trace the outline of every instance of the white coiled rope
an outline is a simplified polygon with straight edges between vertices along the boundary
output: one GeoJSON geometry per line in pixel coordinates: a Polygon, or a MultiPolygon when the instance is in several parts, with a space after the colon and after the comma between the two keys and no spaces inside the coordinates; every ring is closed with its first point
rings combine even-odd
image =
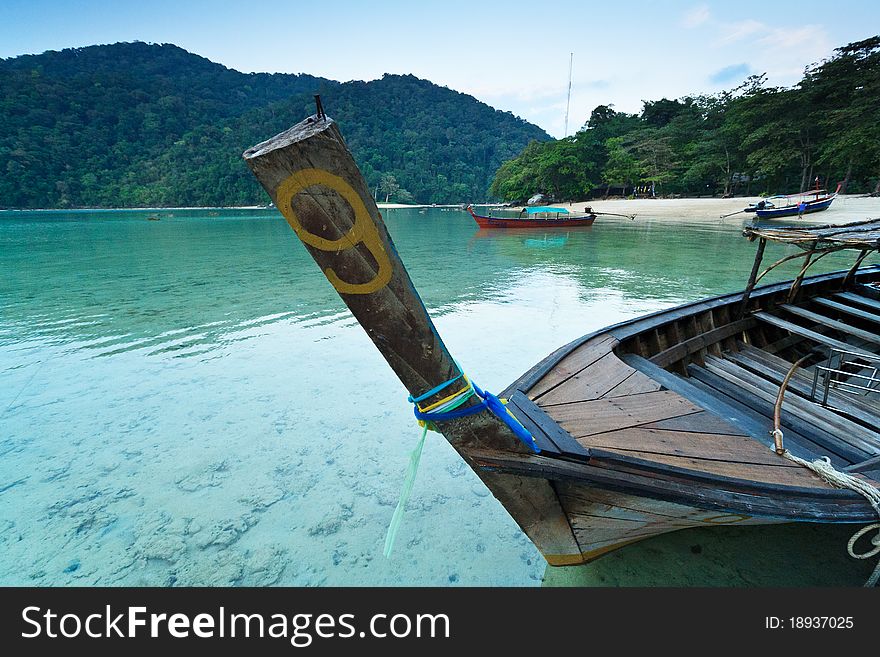
{"type": "MultiPolygon", "coordinates": [[[[782,455],[793,462],[811,470],[828,483],[839,488],[847,488],[860,494],[866,498],[880,518],[880,490],[863,479],[837,470],[826,456],[811,462],[792,455],[788,450],[783,450],[782,455]]],[[[850,556],[856,559],[867,559],[880,554],[880,523],[875,523],[866,526],[857,531],[850,539],[847,545],[847,550],[850,556]],[[877,530],[877,534],[871,541],[873,549],[861,554],[856,553],[854,549],[856,542],[863,536],[873,530],[877,530]]],[[[874,587],[880,579],[880,559],[877,565],[864,587],[874,587]]],[[[780,429],[776,429],[772,432],[777,444],[782,444],[783,433],[780,429]]]]}

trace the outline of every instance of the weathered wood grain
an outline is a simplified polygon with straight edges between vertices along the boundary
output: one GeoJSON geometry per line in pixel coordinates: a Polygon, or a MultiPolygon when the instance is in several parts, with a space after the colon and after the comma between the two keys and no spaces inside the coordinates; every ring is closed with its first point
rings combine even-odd
{"type": "MultiPolygon", "coordinates": [[[[418,396],[458,375],[458,368],[440,338],[395,249],[375,203],[333,119],[315,115],[243,153],[245,161],[350,310],[412,396],[418,396]]],[[[548,560],[576,561],[581,554],[552,486],[545,480],[475,470],[548,560]]],[[[465,447],[482,446],[514,453],[530,451],[501,420],[487,410],[471,416],[439,423],[444,435],[467,461],[465,447]]],[[[455,391],[448,387],[424,401],[429,404],[455,391]]]]}
{"type": "Polygon", "coordinates": [[[707,474],[639,460],[601,451],[588,463],[571,463],[538,455],[523,455],[473,450],[468,454],[479,467],[496,472],[506,472],[550,478],[558,482],[568,482],[595,490],[600,489],[688,505],[724,514],[735,513],[764,517],[782,522],[788,519],[839,522],[871,521],[877,516],[865,499],[858,493],[845,489],[777,485],[707,474]]]}
{"type": "Polygon", "coordinates": [[[880,301],[875,300],[861,295],[849,292],[842,292],[832,295],[836,298],[861,306],[871,309],[875,311],[880,311],[880,301]]]}
{"type": "Polygon", "coordinates": [[[850,325],[818,313],[813,312],[797,306],[786,304],[779,306],[789,313],[818,324],[820,324],[836,330],[875,344],[880,344],[880,335],[850,325]]]}
{"type": "MultiPolygon", "coordinates": [[[[848,464],[864,458],[869,453],[853,446],[848,442],[840,440],[836,434],[815,425],[812,421],[802,418],[787,407],[783,407],[781,419],[783,429],[786,435],[786,447],[788,447],[788,436],[792,432],[807,439],[821,451],[812,446],[809,448],[816,454],[820,454],[824,451],[836,455],[848,464]]],[[[708,386],[713,390],[732,398],[760,413],[769,428],[768,435],[772,431],[773,423],[772,417],[775,400],[775,395],[758,394],[753,390],[707,369],[694,366],[689,366],[689,373],[693,379],[708,386]]]]}
{"type": "Polygon", "coordinates": [[[749,317],[729,323],[674,345],[657,353],[649,359],[659,367],[666,367],[690,355],[703,351],[709,346],[727,338],[743,333],[756,324],[755,320],[749,317]]]}
{"type": "Polygon", "coordinates": [[[765,312],[752,312],[753,316],[767,323],[781,328],[801,337],[806,338],[816,343],[836,348],[855,352],[867,355],[872,355],[870,352],[847,343],[824,335],[791,322],[787,321],[765,312]]]}
{"type": "Polygon", "coordinates": [[[567,431],[576,438],[622,429],[698,412],[703,410],[672,391],[658,391],[613,398],[542,408],[567,431]]]}
{"type": "Polygon", "coordinates": [[[844,469],[848,472],[865,472],[877,469],[880,469],[880,455],[879,455],[855,464],[844,469]]]}
{"type": "Polygon", "coordinates": [[[802,469],[799,465],[780,457],[770,449],[772,441],[762,444],[747,436],[706,434],[662,429],[647,428],[642,426],[593,435],[578,440],[586,448],[595,447],[614,449],[622,449],[646,454],[645,458],[650,459],[652,454],[687,457],[691,458],[777,467],[791,467],[802,469]]]}
{"type": "Polygon", "coordinates": [[[559,404],[566,404],[597,399],[605,395],[613,388],[635,373],[633,369],[621,361],[613,352],[609,352],[579,372],[540,397],[536,400],[543,407],[559,404]]]}
{"type": "MultiPolygon", "coordinates": [[[[860,449],[872,452],[880,451],[880,434],[873,430],[853,422],[828,409],[797,396],[787,396],[783,405],[784,409],[810,421],[817,427],[835,436],[840,440],[860,449]]],[[[778,387],[732,362],[712,357],[708,359],[705,366],[707,370],[727,379],[736,385],[770,402],[775,403],[778,387]]]]}
{"type": "Polygon", "coordinates": [[[692,433],[699,433],[721,435],[743,435],[744,432],[713,413],[706,411],[700,412],[643,425],[645,428],[662,429],[677,431],[684,431],[692,433]]]}
{"type": "Polygon", "coordinates": [[[711,475],[717,475],[756,482],[764,482],[780,485],[830,487],[810,470],[800,467],[775,466],[747,463],[693,458],[685,456],[643,452],[637,449],[609,448],[601,447],[609,452],[636,457],[647,461],[711,475]]]}
{"type": "Polygon", "coordinates": [[[603,334],[581,345],[559,361],[554,368],[550,371],[528,391],[528,396],[534,401],[577,374],[610,352],[617,343],[613,337],[607,334],[603,334]]]}
{"type": "MultiPolygon", "coordinates": [[[[773,422],[768,413],[772,414],[773,405],[746,393],[702,368],[694,366],[689,372],[689,383],[695,388],[714,398],[737,414],[737,422],[750,428],[750,435],[759,441],[766,440],[772,434],[773,422]]],[[[825,447],[828,437],[807,423],[783,413],[783,424],[786,448],[794,455],[811,461],[817,457],[828,457],[836,468],[844,467],[859,459],[864,457],[864,453],[843,443],[833,451],[825,447]]]]}
{"type": "Polygon", "coordinates": [[[673,522],[693,511],[693,507],[672,502],[658,500],[642,496],[601,489],[570,482],[561,482],[557,484],[558,495],[563,502],[567,513],[575,513],[584,514],[600,512],[617,517],[629,518],[644,522],[673,522]]]}
{"type": "MultiPolygon", "coordinates": [[[[756,409],[743,403],[738,390],[733,389],[729,395],[694,378],[685,379],[658,367],[646,359],[632,354],[627,354],[621,357],[632,366],[661,382],[667,388],[674,391],[708,411],[739,429],[738,433],[746,434],[761,442],[765,441],[772,430],[772,422],[762,409],[756,409]]],[[[829,456],[836,465],[852,463],[851,457],[845,459],[805,436],[792,430],[787,424],[788,434],[787,442],[791,452],[801,458],[812,459],[818,456],[829,456]]],[[[696,368],[700,372],[705,372],[704,368],[696,368]]]]}
{"type": "Polygon", "coordinates": [[[631,374],[620,383],[609,389],[603,396],[607,398],[624,396],[641,393],[658,391],[662,388],[661,384],[640,372],[633,370],[631,374]]]}
{"type": "Polygon", "coordinates": [[[557,453],[569,458],[584,459],[589,459],[589,452],[581,445],[541,408],[521,392],[517,391],[510,399],[509,404],[514,406],[518,418],[528,420],[554,444],[557,453]]]}
{"type": "Polygon", "coordinates": [[[828,299],[822,298],[814,298],[813,302],[822,306],[839,312],[844,313],[856,318],[867,321],[880,324],[880,314],[874,313],[828,299]]]}
{"type": "Polygon", "coordinates": [[[628,495],[619,492],[601,491],[571,484],[559,484],[558,490],[563,506],[570,517],[575,536],[588,558],[600,555],[634,541],[690,527],[730,524],[766,524],[768,520],[743,514],[720,513],[666,501],[628,495]]]}
{"type": "MultiPolygon", "coordinates": [[[[727,359],[757,374],[777,386],[781,384],[791,364],[773,355],[747,346],[741,353],[727,354],[727,359]]],[[[880,402],[873,403],[856,395],[849,395],[831,389],[828,395],[828,403],[838,412],[870,429],[880,425],[880,402]]],[[[798,370],[789,382],[788,389],[806,399],[811,399],[813,376],[798,370]]],[[[817,396],[821,396],[821,389],[817,389],[817,396]]]]}

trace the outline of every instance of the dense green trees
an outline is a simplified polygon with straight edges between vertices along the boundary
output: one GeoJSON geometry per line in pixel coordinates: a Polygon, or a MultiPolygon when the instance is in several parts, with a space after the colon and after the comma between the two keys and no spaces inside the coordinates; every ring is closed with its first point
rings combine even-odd
{"type": "Polygon", "coordinates": [[[173,46],[136,43],[89,47],[0,60],[0,207],[242,205],[266,202],[266,198],[240,159],[241,151],[313,113],[313,93],[323,94],[325,108],[336,118],[371,188],[380,200],[437,203],[482,199],[488,194],[511,201],[543,192],[564,200],[653,187],[658,194],[786,193],[810,186],[816,177],[829,186],[844,180],[849,192],[878,191],[880,180],[880,36],[838,48],[830,59],[809,67],[800,83],[790,89],[767,87],[764,76],[754,76],[735,89],[715,95],[646,101],[640,115],[625,114],[605,105],[596,108],[583,128],[571,137],[553,142],[542,130],[506,112],[497,111],[465,95],[410,76],[388,75],[377,81],[340,83],[307,75],[241,74],[173,46]]]}
{"type": "Polygon", "coordinates": [[[337,120],[371,188],[376,190],[386,175],[399,185],[389,200],[441,203],[483,198],[500,163],[517,155],[529,141],[550,139],[542,130],[506,112],[499,112],[473,98],[410,76],[386,76],[378,81],[340,83],[307,75],[241,74],[173,46],[130,43],[67,50],[0,60],[0,207],[97,207],[241,205],[263,203],[268,200],[241,160],[243,150],[314,113],[313,93],[321,93],[328,112],[337,120]]]}
{"type": "Polygon", "coordinates": [[[809,67],[800,83],[791,89],[765,87],[765,76],[753,76],[737,88],[717,95],[646,101],[640,116],[618,113],[608,106],[597,107],[584,127],[575,136],[554,142],[529,144],[518,157],[501,165],[490,190],[505,200],[522,199],[540,191],[561,199],[579,199],[598,193],[631,193],[634,187],[653,187],[657,194],[686,194],[773,193],[797,191],[810,187],[817,176],[828,186],[843,180],[849,191],[879,191],[880,183],[880,36],[838,48],[830,59],[809,67]]]}

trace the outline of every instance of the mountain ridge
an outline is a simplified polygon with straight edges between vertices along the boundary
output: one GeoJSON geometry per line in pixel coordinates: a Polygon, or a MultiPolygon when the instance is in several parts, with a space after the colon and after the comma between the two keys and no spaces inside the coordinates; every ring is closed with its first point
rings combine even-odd
{"type": "Polygon", "coordinates": [[[320,92],[329,115],[337,120],[370,187],[383,199],[432,203],[455,202],[484,197],[500,163],[514,157],[530,142],[551,139],[542,129],[464,94],[409,75],[385,75],[377,80],[340,82],[306,74],[240,72],[171,44],[132,42],[74,48],[0,60],[0,207],[112,207],[253,205],[268,200],[239,157],[246,148],[289,127],[314,111],[313,95],[320,92]]]}

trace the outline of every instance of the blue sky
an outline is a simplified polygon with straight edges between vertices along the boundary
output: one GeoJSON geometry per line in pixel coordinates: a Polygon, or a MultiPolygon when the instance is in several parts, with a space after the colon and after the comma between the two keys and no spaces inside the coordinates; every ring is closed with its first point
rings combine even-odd
{"type": "Polygon", "coordinates": [[[880,33],[880,16],[874,2],[856,0],[779,2],[748,0],[713,2],[631,0],[617,3],[564,0],[525,1],[399,0],[287,0],[215,1],[201,0],[78,0],[0,0],[0,57],[119,41],[170,42],[239,71],[304,72],[339,80],[374,79],[385,73],[410,73],[463,92],[536,123],[556,137],[563,135],[570,52],[574,54],[569,134],[582,125],[597,104],[611,104],[620,111],[638,112],[643,100],[713,92],[734,86],[751,73],[767,73],[771,84],[790,85],[799,80],[806,65],[832,55],[833,48],[880,33]]]}

